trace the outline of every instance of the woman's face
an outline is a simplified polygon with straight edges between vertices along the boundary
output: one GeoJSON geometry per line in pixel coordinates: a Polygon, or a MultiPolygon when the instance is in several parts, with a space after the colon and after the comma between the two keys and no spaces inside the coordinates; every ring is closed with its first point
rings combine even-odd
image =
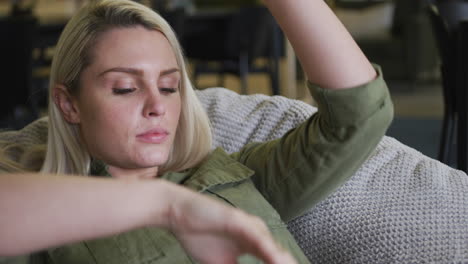
{"type": "Polygon", "coordinates": [[[157,167],[165,163],[171,150],[177,127],[181,110],[180,85],[181,76],[175,56],[171,47],[164,35],[157,31],[148,30],[142,27],[112,29],[99,37],[97,44],[91,52],[92,62],[82,73],[80,80],[80,93],[74,101],[79,118],[80,131],[91,156],[102,160],[110,166],[120,169],[129,170],[153,169],[153,174],[157,167]]]}

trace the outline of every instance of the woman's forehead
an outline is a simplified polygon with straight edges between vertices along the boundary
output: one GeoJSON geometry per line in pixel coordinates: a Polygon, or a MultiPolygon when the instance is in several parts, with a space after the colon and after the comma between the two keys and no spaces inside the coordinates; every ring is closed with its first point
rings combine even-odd
{"type": "Polygon", "coordinates": [[[172,47],[168,40],[161,32],[154,30],[149,30],[141,26],[128,28],[116,28],[104,33],[96,42],[91,55],[92,64],[102,69],[111,68],[132,68],[144,70],[153,70],[166,71],[170,69],[179,69],[178,63],[172,47]]]}

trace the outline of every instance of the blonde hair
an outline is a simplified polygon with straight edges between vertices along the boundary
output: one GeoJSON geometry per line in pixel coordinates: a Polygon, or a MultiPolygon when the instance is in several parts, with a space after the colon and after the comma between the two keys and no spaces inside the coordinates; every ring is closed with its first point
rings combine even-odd
{"type": "Polygon", "coordinates": [[[209,124],[209,120],[194,91],[188,76],[181,48],[173,31],[167,22],[160,16],[146,6],[128,0],[104,0],[100,1],[94,1],[80,9],[67,24],[58,42],[52,64],[49,91],[49,120],[47,152],[41,171],[51,173],[88,175],[89,171],[91,158],[81,141],[78,125],[71,124],[66,121],[52,99],[52,92],[55,85],[60,84],[66,86],[70,94],[75,95],[79,92],[80,84],[80,76],[83,70],[92,63],[92,48],[102,34],[114,28],[124,28],[142,26],[147,29],[161,32],[167,39],[171,45],[182,74],[180,92],[182,107],[178,126],[172,149],[167,162],[157,170],[161,174],[168,171],[179,171],[195,166],[207,156],[211,149],[211,132],[209,124]]]}

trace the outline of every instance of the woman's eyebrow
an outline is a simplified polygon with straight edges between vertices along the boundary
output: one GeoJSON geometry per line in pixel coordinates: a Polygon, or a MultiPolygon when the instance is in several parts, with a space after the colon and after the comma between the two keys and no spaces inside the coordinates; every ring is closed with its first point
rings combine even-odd
{"type": "Polygon", "coordinates": [[[112,72],[119,72],[128,73],[133,75],[137,75],[139,76],[143,75],[143,71],[138,69],[133,68],[121,67],[116,67],[105,70],[98,75],[99,76],[101,76],[107,73],[112,72]]]}
{"type": "Polygon", "coordinates": [[[164,76],[167,75],[177,72],[181,73],[179,72],[181,71],[177,68],[173,68],[171,69],[165,70],[161,72],[160,76],[164,76]]]}
{"type": "MultiPolygon", "coordinates": [[[[112,72],[119,72],[128,73],[133,75],[142,76],[144,72],[142,70],[134,68],[122,67],[116,67],[105,70],[98,75],[99,77],[107,73],[112,72]]],[[[160,76],[163,76],[171,74],[176,72],[180,72],[181,71],[177,68],[170,68],[172,69],[165,70],[160,73],[160,76]]]]}

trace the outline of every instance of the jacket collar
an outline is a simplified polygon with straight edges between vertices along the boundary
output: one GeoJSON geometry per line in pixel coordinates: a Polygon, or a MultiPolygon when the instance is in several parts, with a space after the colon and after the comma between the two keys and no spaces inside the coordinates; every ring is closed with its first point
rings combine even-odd
{"type": "MultiPolygon", "coordinates": [[[[181,172],[168,172],[160,178],[186,186],[199,192],[225,184],[231,184],[243,181],[253,176],[254,172],[250,169],[237,161],[220,148],[217,148],[197,167],[181,172]]],[[[107,171],[107,167],[105,163],[94,158],[91,163],[90,175],[103,176],[110,176],[107,171]]]]}
{"type": "Polygon", "coordinates": [[[230,184],[243,181],[253,176],[254,172],[250,169],[237,161],[230,156],[223,150],[220,148],[216,148],[209,156],[193,173],[185,182],[184,185],[197,191],[202,192],[213,187],[225,184],[230,184]]]}

